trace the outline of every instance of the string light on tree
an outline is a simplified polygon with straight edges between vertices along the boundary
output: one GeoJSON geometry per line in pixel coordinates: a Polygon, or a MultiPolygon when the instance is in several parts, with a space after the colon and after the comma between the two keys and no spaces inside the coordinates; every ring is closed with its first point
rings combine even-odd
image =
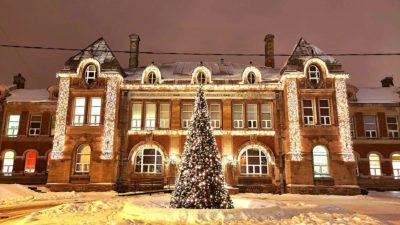
{"type": "Polygon", "coordinates": [[[233,203],[225,186],[221,157],[217,147],[215,138],[212,132],[205,96],[201,86],[198,90],[197,96],[187,138],[185,144],[179,171],[179,175],[177,179],[174,192],[173,192],[170,204],[172,208],[185,208],[200,209],[204,208],[219,209],[226,209],[233,208],[233,203]]]}

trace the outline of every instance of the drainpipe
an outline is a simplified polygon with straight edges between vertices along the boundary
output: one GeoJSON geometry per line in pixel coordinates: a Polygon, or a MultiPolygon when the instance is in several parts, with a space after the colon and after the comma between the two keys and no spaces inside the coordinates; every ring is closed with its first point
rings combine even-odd
{"type": "Polygon", "coordinates": [[[281,91],[277,93],[277,110],[279,117],[279,125],[278,136],[279,142],[278,140],[279,145],[278,150],[279,148],[279,162],[280,182],[280,194],[284,194],[285,192],[285,175],[284,173],[285,169],[284,164],[285,166],[285,155],[283,150],[285,137],[284,132],[284,120],[283,101],[283,92],[281,91]]]}
{"type": "Polygon", "coordinates": [[[117,192],[121,192],[123,188],[123,176],[124,162],[126,158],[127,134],[127,115],[128,95],[128,91],[125,90],[120,92],[120,100],[119,115],[120,145],[118,155],[118,164],[117,173],[116,190],[117,192]]]}

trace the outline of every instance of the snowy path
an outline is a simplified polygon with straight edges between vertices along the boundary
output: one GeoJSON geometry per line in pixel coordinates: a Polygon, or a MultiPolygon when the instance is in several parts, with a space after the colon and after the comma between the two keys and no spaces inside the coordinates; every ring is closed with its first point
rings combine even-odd
{"type": "Polygon", "coordinates": [[[244,225],[249,224],[253,225],[266,224],[386,224],[400,224],[400,193],[373,193],[369,196],[292,195],[292,194],[281,195],[263,194],[240,194],[232,196],[235,206],[234,210],[199,210],[171,209],[167,208],[170,198],[169,194],[159,194],[148,196],[116,197],[114,192],[92,193],[49,193],[37,195],[24,190],[24,187],[12,187],[19,193],[7,193],[7,195],[1,195],[5,192],[0,184],[0,213],[5,213],[14,216],[14,220],[0,219],[0,223],[9,224],[114,224],[122,225],[127,224],[221,224],[244,225]]]}

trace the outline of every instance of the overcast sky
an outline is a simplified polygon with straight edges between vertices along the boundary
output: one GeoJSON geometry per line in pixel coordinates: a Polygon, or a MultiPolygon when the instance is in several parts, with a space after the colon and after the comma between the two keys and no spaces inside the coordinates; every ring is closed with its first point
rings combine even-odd
{"type": "MultiPolygon", "coordinates": [[[[129,33],[137,33],[141,36],[140,51],[208,52],[264,53],[264,36],[268,33],[275,34],[275,53],[290,53],[301,36],[328,53],[347,53],[400,52],[400,0],[305,0],[281,1],[253,0],[249,1],[237,0],[145,0],[141,1],[125,0],[114,1],[110,0],[88,1],[77,0],[61,1],[52,0],[42,1],[8,1],[0,0],[0,43],[5,44],[46,46],[51,47],[84,48],[102,35],[113,50],[129,50],[129,33]]],[[[55,73],[62,68],[65,61],[77,52],[32,50],[0,48],[0,83],[12,83],[12,76],[20,72],[27,77],[27,88],[45,88],[56,82],[55,73]]],[[[383,76],[394,76],[396,86],[400,85],[400,56],[364,56],[362,57],[336,57],[342,64],[345,71],[351,74],[350,82],[359,86],[379,86],[383,76]]],[[[221,57],[153,56],[141,55],[139,65],[147,65],[152,61],[159,62],[182,61],[216,61],[221,57]]],[[[224,57],[226,61],[246,63],[252,61],[257,65],[263,65],[263,57],[224,57]]],[[[128,65],[128,54],[116,54],[123,67],[128,65]]],[[[276,66],[281,67],[287,57],[277,57],[276,66]]]]}

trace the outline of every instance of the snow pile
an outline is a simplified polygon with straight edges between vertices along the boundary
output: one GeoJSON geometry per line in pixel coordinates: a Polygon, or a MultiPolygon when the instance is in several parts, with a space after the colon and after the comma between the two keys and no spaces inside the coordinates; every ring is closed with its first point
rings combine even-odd
{"type": "Polygon", "coordinates": [[[26,186],[18,184],[0,184],[0,205],[11,205],[20,203],[24,202],[25,203],[31,201],[57,200],[64,199],[69,199],[79,197],[79,195],[74,192],[51,192],[44,194],[35,192],[31,190],[26,186]]]}
{"type": "Polygon", "coordinates": [[[355,214],[332,205],[308,204],[296,201],[290,202],[283,202],[272,200],[260,199],[265,197],[261,194],[259,199],[246,198],[239,196],[234,196],[233,199],[236,209],[178,209],[168,208],[170,195],[154,195],[152,196],[142,196],[123,198],[112,198],[105,200],[99,200],[83,203],[69,203],[33,213],[16,223],[21,225],[28,224],[32,225],[41,224],[114,224],[122,225],[129,224],[204,224],[250,225],[273,224],[367,224],[382,224],[382,222],[367,216],[355,213],[355,214]]]}

